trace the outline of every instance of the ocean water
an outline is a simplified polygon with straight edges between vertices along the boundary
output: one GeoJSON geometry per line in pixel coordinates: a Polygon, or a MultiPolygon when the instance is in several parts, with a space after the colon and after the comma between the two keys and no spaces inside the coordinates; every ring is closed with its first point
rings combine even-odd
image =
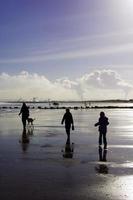
{"type": "MultiPolygon", "coordinates": [[[[51,101],[51,103],[47,102],[46,103],[36,102],[37,103],[32,102],[31,103],[27,103],[27,106],[31,107],[29,108],[33,108],[37,109],[38,107],[43,108],[48,108],[53,107],[53,108],[70,107],[80,107],[78,108],[82,107],[85,108],[86,106],[91,107],[99,106],[100,107],[114,106],[121,107],[133,107],[133,103],[129,102],[128,103],[112,102],[93,102],[89,103],[79,102],[81,103],[75,102],[72,103],[68,102],[59,102],[59,105],[58,106],[53,104],[51,101]]],[[[14,103],[0,102],[0,105],[1,111],[5,109],[8,109],[8,111],[12,109],[20,109],[22,105],[22,103],[14,103]]]]}

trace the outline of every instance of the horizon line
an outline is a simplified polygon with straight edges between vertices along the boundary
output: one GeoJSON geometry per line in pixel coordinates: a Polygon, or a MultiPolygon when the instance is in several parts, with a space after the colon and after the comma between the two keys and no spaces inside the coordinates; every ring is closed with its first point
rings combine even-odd
{"type": "Polygon", "coordinates": [[[22,102],[31,103],[51,103],[49,102],[53,103],[56,102],[60,103],[58,102],[62,103],[65,102],[63,103],[67,102],[65,103],[72,103],[74,102],[77,103],[75,102],[79,103],[77,102],[81,103],[81,102],[85,103],[89,102],[87,103],[94,102],[109,102],[113,101],[112,102],[116,101],[121,102],[128,102],[133,101],[133,99],[100,99],[102,100],[98,99],[94,100],[94,99],[92,100],[35,100],[37,101],[31,100],[0,100],[0,102],[11,103],[24,103],[22,102]]]}

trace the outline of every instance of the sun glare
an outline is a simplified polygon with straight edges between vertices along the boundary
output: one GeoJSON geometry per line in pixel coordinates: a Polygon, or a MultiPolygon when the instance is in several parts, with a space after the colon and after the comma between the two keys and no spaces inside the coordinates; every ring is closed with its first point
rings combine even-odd
{"type": "Polygon", "coordinates": [[[119,11],[126,14],[129,13],[129,15],[132,11],[133,13],[133,0],[117,0],[119,1],[115,1],[115,4],[118,6],[116,6],[118,10],[119,13],[119,11]]]}
{"type": "Polygon", "coordinates": [[[112,21],[118,26],[128,29],[131,29],[132,28],[133,14],[133,0],[112,0],[112,1],[110,0],[108,5],[110,12],[112,21]]]}
{"type": "Polygon", "coordinates": [[[132,200],[133,198],[132,185],[133,187],[133,177],[131,176],[124,176],[120,178],[119,177],[118,185],[119,185],[121,189],[119,190],[117,190],[117,192],[121,198],[121,200],[125,200],[124,199],[128,200],[132,200]]]}

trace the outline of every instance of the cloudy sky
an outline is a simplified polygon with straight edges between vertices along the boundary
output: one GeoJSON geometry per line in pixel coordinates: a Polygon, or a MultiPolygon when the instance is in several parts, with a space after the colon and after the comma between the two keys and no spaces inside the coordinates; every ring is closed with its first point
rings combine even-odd
{"type": "Polygon", "coordinates": [[[31,100],[34,96],[41,100],[53,99],[56,100],[75,100],[98,99],[104,99],[133,98],[133,9],[133,0],[1,0],[0,3],[0,100],[7,99],[24,99],[31,100]]]}

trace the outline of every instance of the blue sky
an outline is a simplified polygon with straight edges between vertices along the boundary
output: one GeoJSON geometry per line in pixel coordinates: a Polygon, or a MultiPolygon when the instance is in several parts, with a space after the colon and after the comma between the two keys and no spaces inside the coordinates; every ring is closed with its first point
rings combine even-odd
{"type": "MultiPolygon", "coordinates": [[[[48,79],[52,85],[56,83],[58,79],[73,81],[77,84],[77,80],[82,79],[88,74],[89,78],[97,71],[101,74],[106,71],[107,77],[112,72],[114,75],[114,83],[117,79],[117,75],[119,78],[118,87],[122,81],[130,88],[130,99],[132,96],[131,88],[133,83],[132,78],[132,69],[133,61],[132,57],[133,51],[133,30],[132,26],[133,18],[133,4],[132,0],[50,0],[0,0],[0,70],[1,76],[3,79],[3,72],[8,74],[11,79],[15,76],[20,77],[22,71],[25,71],[29,73],[29,79],[35,72],[40,79],[42,75],[48,79]]],[[[84,91],[86,98],[100,98],[95,91],[93,96],[84,91]]],[[[115,98],[116,88],[112,86],[112,96],[109,95],[108,98],[115,98]]],[[[89,83],[89,89],[84,84],[85,91],[90,90],[96,86],[89,83]]],[[[10,96],[8,92],[2,98],[11,98],[11,93],[10,96]]],[[[124,94],[120,93],[117,97],[124,98],[124,94]]],[[[105,89],[100,82],[101,86],[101,91],[105,92],[105,89]]],[[[25,98],[31,98],[32,93],[30,97],[26,96],[26,92],[24,91],[25,98]]],[[[46,98],[49,96],[43,96],[40,98],[46,98]]],[[[110,91],[110,85],[107,91],[110,91]]],[[[73,98],[78,98],[78,96],[74,96],[73,98]]],[[[61,82],[61,87],[64,87],[61,82]]],[[[60,96],[58,95],[56,99],[60,96]]]]}

